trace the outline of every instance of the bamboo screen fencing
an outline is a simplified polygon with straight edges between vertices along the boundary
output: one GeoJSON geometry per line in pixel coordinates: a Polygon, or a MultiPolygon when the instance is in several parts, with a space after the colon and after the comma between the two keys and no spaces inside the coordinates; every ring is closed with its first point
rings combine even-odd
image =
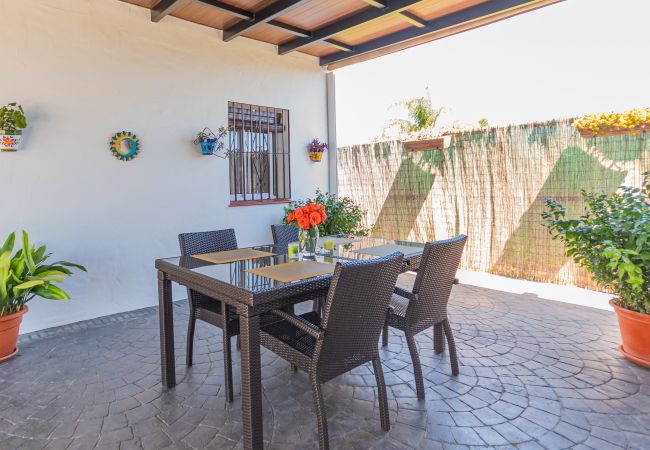
{"type": "Polygon", "coordinates": [[[511,277],[591,288],[597,288],[586,272],[567,258],[560,244],[552,239],[544,227],[541,217],[544,198],[551,197],[562,202],[571,214],[582,214],[581,189],[611,192],[622,184],[640,186],[643,172],[650,169],[650,139],[647,134],[583,139],[571,126],[572,119],[463,132],[455,135],[448,149],[417,152],[407,152],[399,141],[338,148],[339,195],[350,197],[366,209],[365,226],[372,229],[372,235],[419,241],[442,239],[463,233],[469,236],[462,267],[511,277]]]}

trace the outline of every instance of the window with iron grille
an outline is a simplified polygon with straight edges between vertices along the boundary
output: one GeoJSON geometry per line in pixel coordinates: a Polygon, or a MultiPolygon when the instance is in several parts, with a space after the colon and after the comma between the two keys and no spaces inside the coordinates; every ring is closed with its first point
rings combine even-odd
{"type": "Polygon", "coordinates": [[[286,201],[291,197],[290,183],[289,111],[285,109],[230,102],[228,103],[228,113],[230,160],[230,187],[231,205],[286,201]]]}

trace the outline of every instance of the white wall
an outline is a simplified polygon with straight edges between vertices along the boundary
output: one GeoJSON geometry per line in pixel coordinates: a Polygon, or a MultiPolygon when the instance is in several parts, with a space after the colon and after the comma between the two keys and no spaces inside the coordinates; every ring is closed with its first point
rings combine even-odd
{"type": "Polygon", "coordinates": [[[155,259],[178,254],[177,233],[182,232],[235,227],[240,246],[270,242],[269,225],[280,220],[283,205],[228,208],[228,165],[224,159],[200,156],[190,140],[205,126],[215,128],[226,123],[228,100],[290,109],[292,198],[304,197],[319,187],[327,189],[327,162],[316,164],[309,162],[305,145],[312,137],[327,138],[325,75],[314,58],[296,54],[279,57],[274,46],[242,38],[224,44],[219,31],[168,17],[158,24],[151,23],[148,10],[113,0],[0,0],[0,15],[4,18],[0,33],[1,52],[0,105],[14,100],[23,104],[29,120],[24,149],[14,154],[0,154],[0,238],[13,230],[27,229],[38,242],[47,244],[56,257],[86,264],[90,273],[74,275],[64,286],[74,298],[69,302],[52,302],[40,299],[32,301],[20,331],[24,332],[157,304],[155,259]],[[107,148],[111,135],[118,130],[134,131],[142,141],[141,155],[129,163],[116,160],[107,148]]]}

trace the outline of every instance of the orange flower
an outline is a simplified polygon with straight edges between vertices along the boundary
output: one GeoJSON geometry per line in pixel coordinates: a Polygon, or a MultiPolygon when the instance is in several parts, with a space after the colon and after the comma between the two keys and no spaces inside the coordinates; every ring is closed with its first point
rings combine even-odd
{"type": "Polygon", "coordinates": [[[295,218],[294,216],[294,212],[293,212],[289,213],[289,214],[287,218],[287,221],[288,223],[293,222],[295,218]]]}
{"type": "Polygon", "coordinates": [[[309,215],[311,225],[315,226],[321,223],[321,216],[319,212],[315,211],[314,211],[310,213],[310,217],[309,215]]]}
{"type": "Polygon", "coordinates": [[[310,228],[311,224],[308,216],[303,215],[303,216],[298,219],[298,224],[300,228],[307,230],[310,228]]]}
{"type": "Polygon", "coordinates": [[[294,218],[299,220],[299,219],[303,217],[303,208],[298,208],[292,213],[294,214],[294,218]]]}
{"type": "Polygon", "coordinates": [[[323,223],[327,220],[327,216],[328,217],[324,211],[321,211],[320,213],[321,219],[321,223],[323,223]]]}

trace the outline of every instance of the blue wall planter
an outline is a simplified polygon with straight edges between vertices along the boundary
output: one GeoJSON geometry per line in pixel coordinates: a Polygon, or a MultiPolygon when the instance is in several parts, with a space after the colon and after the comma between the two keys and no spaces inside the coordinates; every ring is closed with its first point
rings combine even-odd
{"type": "Polygon", "coordinates": [[[204,139],[199,142],[202,155],[211,156],[209,155],[214,155],[217,145],[217,139],[214,139],[210,138],[208,139],[204,139]]]}

